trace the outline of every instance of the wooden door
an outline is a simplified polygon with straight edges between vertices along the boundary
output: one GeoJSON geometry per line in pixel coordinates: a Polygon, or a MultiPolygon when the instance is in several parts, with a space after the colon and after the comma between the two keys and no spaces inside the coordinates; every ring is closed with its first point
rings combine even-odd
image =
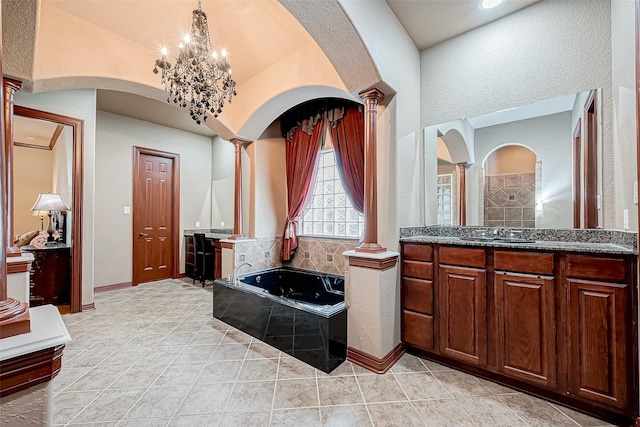
{"type": "Polygon", "coordinates": [[[544,276],[496,272],[494,284],[497,330],[496,354],[499,371],[509,376],[550,388],[556,388],[555,339],[555,294],[553,278],[544,276]]]}
{"type": "Polygon", "coordinates": [[[440,265],[439,285],[440,347],[441,354],[478,366],[486,366],[486,275],[484,269],[440,265]]]}
{"type": "Polygon", "coordinates": [[[133,285],[148,282],[175,277],[175,261],[177,254],[174,247],[175,207],[179,200],[175,193],[175,157],[166,156],[145,150],[136,148],[136,164],[134,170],[133,233],[133,285]]]}
{"type": "Polygon", "coordinates": [[[629,330],[632,326],[631,310],[627,300],[627,284],[575,279],[568,278],[567,282],[568,288],[569,338],[569,393],[589,400],[624,409],[629,405],[628,391],[631,386],[632,370],[627,344],[631,344],[629,330]]]}

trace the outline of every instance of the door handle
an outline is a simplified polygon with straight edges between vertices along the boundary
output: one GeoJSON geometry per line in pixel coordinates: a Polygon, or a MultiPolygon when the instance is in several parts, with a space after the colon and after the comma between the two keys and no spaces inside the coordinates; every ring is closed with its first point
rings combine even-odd
{"type": "Polygon", "coordinates": [[[139,237],[148,236],[148,235],[149,234],[145,233],[140,232],[139,235],[139,237]]]}

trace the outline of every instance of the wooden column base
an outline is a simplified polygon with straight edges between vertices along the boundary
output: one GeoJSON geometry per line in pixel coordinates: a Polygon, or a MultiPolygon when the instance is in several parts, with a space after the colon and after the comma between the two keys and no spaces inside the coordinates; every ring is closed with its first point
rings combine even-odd
{"type": "Polygon", "coordinates": [[[11,394],[50,380],[58,374],[61,368],[62,356],[64,345],[50,348],[3,361],[0,370],[0,397],[4,397],[11,394]]]}
{"type": "Polygon", "coordinates": [[[21,303],[13,298],[9,298],[5,301],[0,301],[0,339],[2,339],[30,332],[30,317],[28,303],[21,303]]]}
{"type": "Polygon", "coordinates": [[[394,365],[396,361],[400,359],[404,353],[404,350],[400,342],[395,348],[391,350],[388,354],[381,359],[351,347],[347,347],[347,360],[364,368],[378,374],[383,374],[389,370],[394,365]]]}
{"type": "Polygon", "coordinates": [[[373,253],[378,253],[385,252],[388,250],[377,243],[363,243],[354,249],[356,252],[373,253]]]}

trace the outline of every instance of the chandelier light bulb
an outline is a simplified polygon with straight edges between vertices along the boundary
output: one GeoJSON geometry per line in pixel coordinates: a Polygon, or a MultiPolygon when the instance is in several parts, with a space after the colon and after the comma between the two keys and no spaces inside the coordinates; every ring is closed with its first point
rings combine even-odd
{"type": "Polygon", "coordinates": [[[211,49],[210,38],[206,14],[201,9],[201,0],[197,9],[193,11],[191,32],[184,36],[183,43],[179,44],[180,52],[176,54],[176,60],[173,66],[166,58],[168,51],[164,46],[162,50],[162,58],[155,61],[154,73],[161,73],[161,81],[168,95],[167,102],[174,104],[179,108],[188,110],[192,119],[198,124],[207,119],[207,113],[217,118],[227,101],[231,103],[232,97],[236,95],[236,83],[231,77],[231,68],[226,59],[227,53],[226,49],[222,49],[221,53],[223,60],[218,59],[218,53],[211,49]]]}

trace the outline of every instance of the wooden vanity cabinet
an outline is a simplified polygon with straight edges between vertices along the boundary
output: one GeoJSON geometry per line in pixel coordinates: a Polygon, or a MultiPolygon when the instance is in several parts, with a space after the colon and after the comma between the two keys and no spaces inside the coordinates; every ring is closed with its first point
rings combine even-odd
{"type": "Polygon", "coordinates": [[[402,274],[402,328],[403,342],[423,350],[432,350],[434,345],[433,328],[433,248],[429,245],[405,245],[403,249],[402,274]]]}
{"type": "Polygon", "coordinates": [[[629,283],[635,283],[635,265],[619,258],[608,258],[578,255],[567,255],[567,269],[566,280],[567,292],[566,309],[568,317],[568,356],[570,361],[568,373],[568,393],[588,401],[627,410],[634,405],[631,380],[633,378],[635,351],[634,324],[631,289],[629,283]]]}
{"type": "Polygon", "coordinates": [[[195,278],[195,246],[194,239],[193,235],[184,235],[185,253],[185,275],[190,278],[195,278]]]}
{"type": "Polygon", "coordinates": [[[549,253],[502,251],[497,250],[494,253],[494,284],[493,282],[495,336],[494,349],[497,371],[507,376],[551,389],[557,389],[556,365],[556,308],[555,299],[556,288],[553,274],[554,266],[554,255],[549,253]]]}
{"type": "Polygon", "coordinates": [[[485,258],[484,249],[450,247],[444,246],[439,248],[439,259],[438,268],[439,272],[438,291],[439,323],[439,349],[441,354],[477,366],[486,366],[487,323],[486,318],[486,281],[485,258]]]}

